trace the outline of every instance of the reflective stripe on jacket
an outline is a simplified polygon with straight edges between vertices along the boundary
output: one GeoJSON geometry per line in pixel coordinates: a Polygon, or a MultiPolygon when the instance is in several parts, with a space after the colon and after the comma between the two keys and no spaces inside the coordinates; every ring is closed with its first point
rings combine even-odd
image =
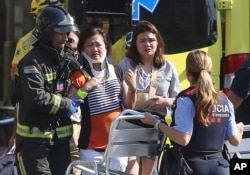
{"type": "MultiPolygon", "coordinates": [[[[40,138],[50,140],[56,135],[58,139],[65,138],[70,138],[72,134],[72,125],[71,120],[67,114],[70,109],[71,104],[71,100],[66,97],[70,85],[70,81],[65,79],[61,80],[57,80],[57,72],[62,61],[63,57],[54,49],[45,45],[38,43],[21,61],[18,65],[18,76],[16,78],[16,93],[18,96],[19,108],[18,106],[17,136],[21,138],[40,138]]],[[[65,77],[69,79],[68,74],[63,77],[65,77]]]]}
{"type": "MultiPolygon", "coordinates": [[[[23,137],[35,138],[39,138],[52,139],[54,135],[55,131],[53,130],[49,131],[44,131],[42,132],[39,128],[35,127],[31,128],[28,126],[22,125],[19,123],[17,123],[17,131],[16,129],[17,134],[18,134],[23,137]]],[[[69,125],[65,126],[56,128],[57,135],[59,139],[67,137],[70,137],[73,133],[73,129],[72,125],[69,125]]]]}

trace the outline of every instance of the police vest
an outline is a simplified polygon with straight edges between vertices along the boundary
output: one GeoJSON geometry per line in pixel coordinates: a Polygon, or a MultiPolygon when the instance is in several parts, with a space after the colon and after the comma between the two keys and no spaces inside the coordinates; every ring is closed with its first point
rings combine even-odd
{"type": "MultiPolygon", "coordinates": [[[[193,129],[193,133],[190,141],[188,145],[183,148],[183,151],[187,151],[208,152],[218,152],[222,151],[222,146],[224,142],[224,139],[228,124],[230,116],[229,106],[228,103],[226,95],[222,92],[220,98],[218,101],[215,105],[210,121],[210,123],[207,127],[202,124],[198,119],[198,115],[195,115],[193,122],[194,126],[193,129]]],[[[191,97],[195,103],[195,99],[193,94],[191,97]]]]}
{"type": "MultiPolygon", "coordinates": [[[[221,95],[216,105],[215,106],[211,117],[209,126],[205,126],[198,120],[198,116],[196,114],[193,120],[193,133],[191,137],[191,139],[188,145],[182,148],[184,155],[186,154],[184,153],[197,152],[218,152],[222,150],[222,146],[224,142],[225,133],[227,129],[228,123],[230,116],[229,106],[228,104],[226,95],[222,92],[221,95]]],[[[195,103],[195,95],[194,93],[195,87],[189,87],[189,88],[179,93],[178,97],[176,98],[186,96],[190,98],[192,101],[194,105],[195,103]]],[[[172,125],[176,124],[175,123],[175,118],[176,100],[174,103],[172,119],[173,120],[172,125]]],[[[172,144],[175,145],[175,143],[172,144]]]]}

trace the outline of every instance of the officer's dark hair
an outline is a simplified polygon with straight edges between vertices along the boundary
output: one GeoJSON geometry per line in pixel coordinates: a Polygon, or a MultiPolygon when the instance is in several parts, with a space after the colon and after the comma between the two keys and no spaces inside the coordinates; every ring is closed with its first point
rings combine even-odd
{"type": "Polygon", "coordinates": [[[80,32],[79,31],[79,30],[73,19],[69,13],[69,12],[62,8],[63,7],[55,6],[49,6],[44,8],[44,9],[40,11],[36,19],[36,24],[33,33],[39,40],[45,43],[49,43],[51,40],[53,31],[55,31],[59,33],[68,33],[74,31],[80,32]]]}

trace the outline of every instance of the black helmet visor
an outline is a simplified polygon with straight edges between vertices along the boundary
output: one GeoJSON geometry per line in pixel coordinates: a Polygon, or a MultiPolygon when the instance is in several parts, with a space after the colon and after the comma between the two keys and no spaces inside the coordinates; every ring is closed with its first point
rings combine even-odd
{"type": "Polygon", "coordinates": [[[77,26],[75,25],[68,25],[70,26],[65,26],[55,27],[54,30],[55,32],[63,34],[63,33],[67,33],[75,31],[73,32],[79,32],[79,30],[77,26]]]}

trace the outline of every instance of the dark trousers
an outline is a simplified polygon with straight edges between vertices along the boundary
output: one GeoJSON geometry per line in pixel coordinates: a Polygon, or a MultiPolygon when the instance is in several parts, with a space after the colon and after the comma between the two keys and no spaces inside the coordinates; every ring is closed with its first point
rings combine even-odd
{"type": "Polygon", "coordinates": [[[18,173],[20,175],[25,175],[23,174],[32,175],[61,175],[65,174],[67,167],[71,161],[69,143],[59,143],[52,145],[48,145],[44,143],[30,142],[25,142],[20,145],[20,146],[17,151],[16,155],[17,157],[16,161],[18,173]]]}
{"type": "Polygon", "coordinates": [[[192,175],[229,175],[230,170],[229,167],[229,162],[223,158],[212,158],[202,157],[204,158],[199,157],[196,157],[188,159],[187,160],[188,165],[192,168],[193,172],[192,175]]]}

